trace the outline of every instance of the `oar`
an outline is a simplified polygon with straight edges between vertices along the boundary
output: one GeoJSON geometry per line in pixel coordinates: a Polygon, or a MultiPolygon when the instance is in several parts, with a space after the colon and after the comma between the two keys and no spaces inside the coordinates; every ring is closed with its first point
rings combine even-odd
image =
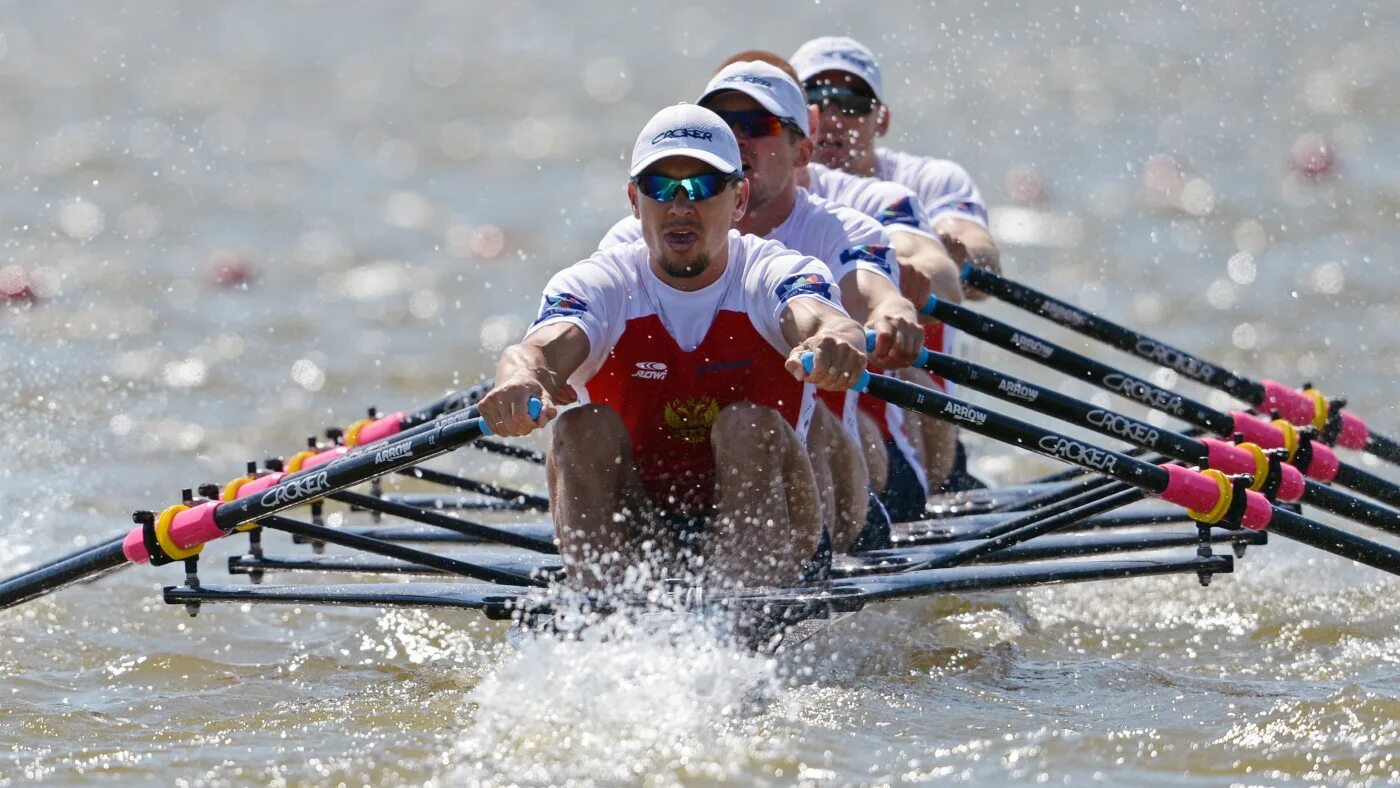
{"type": "Polygon", "coordinates": [[[1400,506],[1400,486],[1342,461],[1323,442],[1310,440],[1285,420],[1267,421],[1243,411],[1225,413],[1059,346],[1035,335],[959,306],[931,297],[922,311],[967,333],[1041,364],[1219,435],[1230,436],[1239,433],[1248,441],[1267,449],[1284,448],[1290,452],[1290,461],[1311,478],[1324,483],[1332,481],[1392,506],[1400,506]]]}
{"type": "MultiPolygon", "coordinates": [[[[0,581],[0,610],[47,593],[73,582],[105,572],[127,563],[150,563],[158,565],[194,557],[208,543],[283,510],[348,489],[376,477],[441,456],[489,432],[481,418],[461,419],[450,413],[420,425],[375,452],[362,451],[295,473],[276,472],[246,481],[234,490],[232,501],[205,501],[192,507],[177,505],[165,510],[153,523],[149,520],[126,534],[122,543],[109,542],[59,563],[0,581]]],[[[543,405],[537,400],[530,400],[530,415],[537,417],[543,405]]]]}
{"type": "MultiPolygon", "coordinates": [[[[893,405],[950,423],[974,433],[1093,471],[1132,485],[1153,496],[1186,508],[1193,518],[1208,525],[1222,523],[1271,532],[1400,576],[1400,551],[1275,506],[1261,494],[1246,488],[1217,471],[1195,471],[1179,465],[1155,465],[1060,434],[968,403],[935,390],[890,377],[864,372],[854,387],[893,405]]],[[[802,356],[804,367],[811,369],[812,353],[802,356]]]]}
{"type": "Polygon", "coordinates": [[[982,268],[966,265],[963,269],[963,280],[980,290],[1018,307],[1161,366],[1169,368],[1191,379],[1229,394],[1264,412],[1276,410],[1294,425],[1317,427],[1325,442],[1368,452],[1389,462],[1400,464],[1400,442],[1375,432],[1353,413],[1341,410],[1344,400],[1327,400],[1315,389],[1307,387],[1302,391],[1272,380],[1256,381],[1135,331],[1097,316],[1024,285],[982,268]]]}
{"type": "Polygon", "coordinates": [[[1307,503],[1391,533],[1400,534],[1400,512],[1305,479],[1296,466],[1280,464],[1282,450],[1272,450],[1271,454],[1249,444],[1238,445],[1212,438],[1195,439],[1037,385],[1011,375],[943,354],[923,349],[915,365],[941,377],[1011,403],[1017,404],[1075,425],[1196,466],[1214,468],[1230,474],[1246,473],[1254,476],[1256,490],[1274,489],[1280,501],[1307,503]]]}

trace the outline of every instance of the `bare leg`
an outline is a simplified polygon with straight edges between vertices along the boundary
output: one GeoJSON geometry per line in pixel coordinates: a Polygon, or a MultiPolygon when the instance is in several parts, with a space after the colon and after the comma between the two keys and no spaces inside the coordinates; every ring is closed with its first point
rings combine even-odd
{"type": "Polygon", "coordinates": [[[867,485],[869,477],[864,457],[856,440],[826,407],[817,407],[807,435],[807,452],[823,492],[831,502],[830,507],[824,511],[824,522],[831,536],[833,547],[837,552],[844,552],[855,540],[864,526],[869,503],[867,485]]]}
{"type": "Polygon", "coordinates": [[[775,410],[742,402],[729,405],[720,412],[712,427],[711,438],[716,460],[718,515],[706,543],[705,570],[722,585],[759,586],[788,586],[800,579],[803,569],[820,544],[821,524],[816,479],[801,442],[794,431],[775,410]]]}
{"type": "Polygon", "coordinates": [[[861,444],[872,488],[881,493],[888,487],[889,476],[889,460],[882,435],[874,418],[862,410],[858,415],[861,444]]]}
{"type": "MultiPolygon", "coordinates": [[[[909,432],[918,434],[922,442],[921,454],[931,493],[939,489],[951,471],[955,460],[957,433],[956,427],[947,422],[906,411],[905,417],[910,426],[909,432]]],[[[925,370],[907,369],[898,371],[899,377],[922,386],[937,388],[931,376],[925,370]]]]}
{"type": "Polygon", "coordinates": [[[582,589],[601,590],[617,587],[627,568],[642,562],[648,531],[642,524],[650,520],[650,508],[633,463],[630,439],[619,415],[607,406],[587,405],[562,413],[553,425],[552,445],[547,464],[552,515],[565,568],[572,584],[582,589]]]}

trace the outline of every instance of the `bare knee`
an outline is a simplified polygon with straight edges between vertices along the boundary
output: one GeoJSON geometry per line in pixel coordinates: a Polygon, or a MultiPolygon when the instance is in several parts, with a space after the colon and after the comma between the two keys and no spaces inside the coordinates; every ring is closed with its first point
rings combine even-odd
{"type": "Polygon", "coordinates": [[[755,446],[760,440],[766,445],[772,440],[785,438],[790,435],[795,440],[796,434],[778,412],[771,408],[747,402],[735,402],[720,411],[711,427],[711,440],[717,454],[755,446]]]}

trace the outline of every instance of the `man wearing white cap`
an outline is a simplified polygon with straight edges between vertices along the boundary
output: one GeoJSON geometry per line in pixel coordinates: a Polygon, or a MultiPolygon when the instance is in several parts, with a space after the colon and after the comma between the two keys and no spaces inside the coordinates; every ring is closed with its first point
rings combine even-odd
{"type": "MultiPolygon", "coordinates": [[[[809,138],[811,114],[798,84],[772,64],[756,61],[733,62],[716,73],[701,95],[699,104],[715,111],[735,131],[750,192],[749,209],[733,225],[740,231],[773,240],[826,262],[840,286],[845,309],[877,335],[873,358],[881,365],[898,368],[911,364],[923,340],[917,314],[897,286],[897,265],[888,236],[877,222],[852,210],[818,198],[797,187],[795,172],[809,161],[813,147],[809,138]]],[[[883,514],[867,527],[867,489],[871,486],[869,459],[860,449],[855,398],[836,395],[822,398],[845,424],[847,435],[824,429],[825,413],[819,409],[816,418],[822,443],[809,443],[821,488],[832,490],[825,502],[837,508],[833,538],[837,550],[873,546],[884,539],[883,514]]],[[[599,248],[637,237],[641,229],[635,215],[615,224],[599,248]]],[[[884,491],[884,480],[876,480],[877,490],[884,491]]],[[[885,448],[879,445],[880,459],[884,459],[885,448]]]]}
{"type": "Polygon", "coordinates": [[[750,200],[738,143],[721,118],[698,106],[678,105],[657,113],[634,144],[628,192],[642,229],[640,240],[611,247],[554,275],[546,288],[539,316],[521,343],[506,350],[497,368],[497,386],[478,405],[485,420],[500,435],[525,435],[556,416],[556,406],[577,400],[588,404],[558,416],[548,466],[553,517],[569,579],[584,588],[605,589],[620,583],[629,570],[650,561],[658,573],[699,572],[707,584],[790,585],[808,573],[825,537],[815,480],[802,440],[814,405],[813,386],[840,391],[852,385],[866,365],[862,330],[839,306],[840,293],[824,264],[773,242],[729,231],[750,200]],[[544,412],[532,421],[525,407],[530,396],[544,400],[544,412]],[[805,374],[798,358],[804,352],[814,353],[813,371],[805,374]]]}
{"type": "MultiPolygon", "coordinates": [[[[937,230],[958,265],[968,262],[1000,271],[999,250],[987,229],[987,213],[980,194],[967,171],[952,161],[877,148],[877,139],[887,134],[892,114],[884,101],[882,74],[872,51],[849,37],[828,36],[809,40],[790,59],[813,106],[819,113],[817,158],[825,165],[859,175],[872,176],[906,185],[918,195],[930,224],[937,230]]],[[[927,472],[931,478],[945,478],[944,491],[980,486],[965,470],[965,455],[953,431],[922,418],[927,472]]],[[[939,322],[926,325],[925,345],[943,352],[952,352],[952,332],[939,322]]],[[[965,295],[976,300],[986,296],[969,287],[965,295]]]]}
{"type": "MultiPolygon", "coordinates": [[[[894,181],[912,189],[919,197],[931,223],[938,230],[960,264],[970,259],[977,265],[1000,269],[999,250],[987,230],[987,213],[980,194],[969,174],[955,162],[875,147],[878,138],[887,135],[892,115],[884,99],[882,75],[872,51],[849,37],[828,36],[809,40],[790,59],[812,104],[819,109],[821,121],[816,157],[824,165],[856,174],[894,181]]],[[[970,297],[982,296],[969,290],[970,297]]]]}

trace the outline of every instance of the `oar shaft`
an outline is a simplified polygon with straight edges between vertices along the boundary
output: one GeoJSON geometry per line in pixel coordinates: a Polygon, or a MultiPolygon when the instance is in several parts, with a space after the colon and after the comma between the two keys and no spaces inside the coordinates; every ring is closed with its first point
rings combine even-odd
{"type": "Polygon", "coordinates": [[[0,609],[7,608],[62,588],[72,583],[87,579],[118,568],[128,562],[123,552],[122,540],[118,538],[104,543],[98,546],[17,575],[0,582],[0,609]]]}
{"type": "Polygon", "coordinates": [[[1350,449],[1363,450],[1391,463],[1400,464],[1400,442],[1374,432],[1355,413],[1334,410],[1335,404],[1313,391],[1303,391],[1269,380],[1257,381],[1238,374],[1160,341],[1077,308],[1034,289],[989,271],[968,264],[963,267],[963,279],[969,284],[1000,299],[1052,321],[1236,397],[1263,412],[1278,410],[1284,418],[1299,426],[1315,426],[1322,430],[1325,440],[1350,449]]]}
{"type": "MultiPolygon", "coordinates": [[[[970,388],[1104,435],[1157,451],[1169,457],[1194,465],[1216,467],[1228,473],[1255,473],[1253,456],[1242,449],[1217,441],[1206,442],[1156,426],[1037,385],[1011,375],[943,354],[926,351],[921,355],[919,366],[939,376],[970,388]]],[[[1303,480],[1295,468],[1279,468],[1288,482],[1281,487],[1281,499],[1287,501],[1303,500],[1329,511],[1393,533],[1400,533],[1400,512],[1303,480]]],[[[1395,491],[1394,485],[1371,476],[1368,480],[1352,478],[1352,488],[1364,493],[1382,496],[1395,491]]],[[[1361,473],[1348,465],[1346,471],[1354,477],[1361,473]]]]}
{"type": "MultiPolygon", "coordinates": [[[[1208,512],[1227,500],[1210,492],[1215,483],[1201,474],[1178,466],[1156,466],[969,404],[932,389],[881,375],[868,375],[868,392],[891,404],[957,425],[960,428],[1118,479],[1171,502],[1190,507],[1199,512],[1208,512]]],[[[1247,492],[1241,513],[1244,525],[1253,528],[1272,527],[1276,521],[1284,525],[1276,530],[1281,535],[1394,574],[1400,574],[1400,551],[1275,507],[1256,493],[1247,492]]]]}
{"type": "Polygon", "coordinates": [[[1188,378],[1228,393],[1255,406],[1264,400],[1265,392],[1260,384],[1164,343],[1088,312],[1029,287],[985,269],[970,265],[963,268],[963,280],[982,291],[1025,310],[1164,367],[1169,368],[1188,378]]]}

